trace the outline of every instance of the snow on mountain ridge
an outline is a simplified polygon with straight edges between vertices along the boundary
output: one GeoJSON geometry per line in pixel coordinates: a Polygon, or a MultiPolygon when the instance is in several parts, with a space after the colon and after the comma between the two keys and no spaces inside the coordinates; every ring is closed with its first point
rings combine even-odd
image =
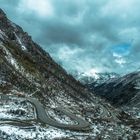
{"type": "Polygon", "coordinates": [[[104,72],[106,73],[101,73],[93,71],[88,71],[90,72],[80,73],[76,72],[72,74],[73,76],[83,84],[85,85],[86,83],[86,85],[89,84],[93,84],[93,83],[97,85],[97,84],[99,85],[103,83],[108,81],[109,83],[109,81],[119,77],[120,75],[116,73],[110,73],[104,72]]]}

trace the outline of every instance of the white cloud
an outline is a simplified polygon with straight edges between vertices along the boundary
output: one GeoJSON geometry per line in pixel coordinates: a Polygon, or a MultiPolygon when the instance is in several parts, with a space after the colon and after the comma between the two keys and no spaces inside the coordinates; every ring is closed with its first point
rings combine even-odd
{"type": "Polygon", "coordinates": [[[19,11],[23,13],[32,13],[30,12],[37,14],[41,17],[44,17],[53,15],[53,8],[49,0],[37,0],[39,1],[35,0],[31,0],[25,1],[26,0],[21,0],[20,4],[19,2],[18,11],[19,11]]]}
{"type": "Polygon", "coordinates": [[[61,49],[60,47],[57,53],[57,54],[59,58],[60,59],[65,61],[66,60],[70,60],[71,59],[76,55],[81,52],[82,52],[82,49],[78,48],[80,49],[76,48],[77,49],[72,49],[64,44],[61,44],[61,49]]]}
{"type": "Polygon", "coordinates": [[[121,58],[122,56],[121,55],[114,52],[113,51],[113,56],[117,58],[121,58]]]}
{"type": "Polygon", "coordinates": [[[97,79],[99,78],[99,77],[98,73],[102,72],[100,70],[96,68],[93,68],[87,71],[82,75],[87,76],[91,77],[89,76],[94,77],[97,79]]]}
{"type": "Polygon", "coordinates": [[[119,59],[115,59],[115,62],[121,65],[121,66],[127,62],[122,58],[117,58],[119,59]]]}
{"type": "Polygon", "coordinates": [[[139,4],[139,0],[115,0],[111,1],[113,0],[108,0],[105,5],[101,8],[101,12],[103,15],[104,16],[111,16],[111,15],[119,17],[124,18],[124,19],[128,17],[128,15],[131,15],[132,16],[134,7],[138,6],[136,5],[139,4]]]}
{"type": "Polygon", "coordinates": [[[115,62],[121,66],[124,66],[122,65],[126,63],[126,61],[123,57],[123,56],[114,52],[113,55],[115,59],[115,62]]]}

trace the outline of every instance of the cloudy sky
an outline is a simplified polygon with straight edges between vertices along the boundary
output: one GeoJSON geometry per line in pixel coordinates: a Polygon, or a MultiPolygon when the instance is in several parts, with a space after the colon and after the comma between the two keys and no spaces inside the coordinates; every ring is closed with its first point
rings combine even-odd
{"type": "Polygon", "coordinates": [[[41,45],[51,56],[69,72],[75,70],[81,72],[86,72],[92,70],[96,72],[109,72],[126,73],[140,68],[140,12],[140,0],[37,0],[0,0],[0,6],[7,14],[10,19],[16,23],[23,27],[23,29],[29,33],[35,41],[41,45]]]}

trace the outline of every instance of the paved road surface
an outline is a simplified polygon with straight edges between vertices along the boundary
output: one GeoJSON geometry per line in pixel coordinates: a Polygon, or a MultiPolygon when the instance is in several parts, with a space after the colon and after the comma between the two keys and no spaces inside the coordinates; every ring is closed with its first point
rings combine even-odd
{"type": "MultiPolygon", "coordinates": [[[[55,109],[61,112],[69,117],[76,122],[78,123],[76,124],[66,124],[60,123],[51,118],[50,117],[48,113],[46,112],[44,107],[39,101],[35,99],[30,97],[25,97],[27,98],[19,98],[21,99],[25,99],[29,102],[34,105],[35,109],[36,109],[37,117],[41,122],[48,124],[52,126],[57,127],[63,129],[76,130],[80,131],[79,130],[89,129],[90,125],[89,123],[73,114],[71,112],[67,111],[64,109],[59,107],[55,109]]],[[[10,97],[15,97],[17,96],[1,95],[0,96],[0,100],[10,100],[10,97]]]]}

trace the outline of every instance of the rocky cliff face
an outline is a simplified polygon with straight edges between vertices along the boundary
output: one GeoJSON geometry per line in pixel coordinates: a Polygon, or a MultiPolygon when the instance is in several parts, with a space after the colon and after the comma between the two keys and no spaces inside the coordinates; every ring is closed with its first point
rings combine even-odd
{"type": "Polygon", "coordinates": [[[0,138],[9,140],[20,139],[40,139],[44,140],[61,139],[86,139],[111,139],[140,139],[138,120],[132,118],[127,114],[120,110],[113,107],[107,102],[91,93],[82,85],[78,82],[56,63],[52,59],[49,54],[44,51],[39,45],[32,41],[31,37],[27,33],[22,30],[22,28],[8,20],[6,16],[2,10],[0,10],[0,96],[0,138]],[[78,130],[71,126],[72,124],[79,125],[72,118],[77,118],[83,125],[88,123],[85,128],[79,126],[78,130]],[[55,125],[53,122],[49,123],[45,122],[48,115],[60,125],[55,125]],[[42,108],[46,109],[47,114],[43,115],[44,113],[42,108]],[[61,124],[67,124],[66,128],[61,124]]]}

